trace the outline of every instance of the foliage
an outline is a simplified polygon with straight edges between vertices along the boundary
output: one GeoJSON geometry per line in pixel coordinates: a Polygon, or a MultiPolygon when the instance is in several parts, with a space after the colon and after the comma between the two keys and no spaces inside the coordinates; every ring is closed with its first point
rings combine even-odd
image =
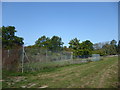
{"type": "Polygon", "coordinates": [[[71,48],[70,48],[66,46],[64,46],[63,49],[65,51],[72,52],[71,48]]]}
{"type": "Polygon", "coordinates": [[[15,36],[15,32],[18,32],[16,31],[14,26],[10,26],[6,27],[3,26],[0,30],[1,32],[2,30],[2,47],[8,49],[13,48],[19,46],[21,46],[25,43],[23,43],[23,38],[15,36]]]}
{"type": "Polygon", "coordinates": [[[70,44],[69,48],[71,48],[75,50],[77,50],[79,47],[79,41],[81,41],[76,38],[75,38],[71,40],[70,40],[69,44],[70,44]]]}
{"type": "Polygon", "coordinates": [[[50,49],[53,51],[57,51],[62,50],[62,45],[65,43],[63,43],[61,38],[57,36],[53,36],[51,39],[51,44],[50,42],[51,46],[50,49]]]}
{"type": "Polygon", "coordinates": [[[83,43],[78,42],[81,41],[76,38],[75,38],[71,40],[70,39],[69,46],[70,44],[69,48],[71,48],[73,52],[74,57],[88,57],[92,55],[90,54],[100,54],[101,56],[108,55],[115,55],[119,52],[118,51],[120,45],[118,44],[117,46],[117,41],[113,39],[113,40],[109,42],[107,42],[109,41],[105,42],[101,43],[103,42],[93,44],[92,42],[88,40],[81,42],[83,43]]]}
{"type": "Polygon", "coordinates": [[[43,36],[39,38],[35,43],[36,46],[40,47],[44,47],[48,48],[48,46],[50,43],[50,39],[48,37],[44,36],[43,36]]]}
{"type": "Polygon", "coordinates": [[[35,43],[35,45],[36,47],[45,48],[52,51],[58,51],[62,50],[62,47],[63,43],[61,38],[57,36],[54,36],[51,38],[44,36],[40,37],[35,43]]]}
{"type": "Polygon", "coordinates": [[[105,55],[114,55],[118,53],[118,49],[117,51],[118,47],[116,44],[117,44],[117,41],[113,39],[112,41],[103,43],[102,42],[101,47],[98,48],[97,45],[98,47],[99,43],[94,44],[94,49],[93,54],[96,54],[94,53],[99,54],[102,56],[105,55]],[[97,47],[97,48],[96,49],[96,47],[97,47]]]}
{"type": "MultiPolygon", "coordinates": [[[[64,50],[65,51],[71,52],[72,50],[74,57],[87,57],[92,55],[90,54],[100,54],[101,56],[106,55],[113,55],[117,54],[120,50],[119,49],[120,45],[119,42],[117,46],[117,41],[113,39],[112,41],[108,42],[100,43],[102,42],[93,44],[90,40],[82,41],[84,42],[80,43],[80,40],[76,38],[73,39],[69,41],[69,45],[68,49],[65,45],[63,48],[63,44],[65,43],[62,42],[62,38],[57,36],[53,36],[52,38],[46,37],[45,35],[43,36],[42,36],[36,40],[35,44],[30,46],[27,46],[27,48],[33,48],[37,47],[45,49],[56,52],[64,50]]],[[[16,47],[21,46],[25,43],[23,43],[23,38],[16,36],[15,37],[15,32],[18,32],[16,31],[14,26],[10,26],[6,27],[4,26],[0,28],[0,43],[1,41],[3,45],[3,49],[4,48],[8,49],[16,47]]]]}
{"type": "Polygon", "coordinates": [[[73,51],[74,58],[75,57],[79,57],[77,56],[82,57],[87,57],[93,53],[91,52],[93,49],[93,43],[88,40],[81,42],[83,43],[78,42],[81,41],[76,38],[75,38],[73,39],[69,42],[70,46],[69,46],[73,51]]]}

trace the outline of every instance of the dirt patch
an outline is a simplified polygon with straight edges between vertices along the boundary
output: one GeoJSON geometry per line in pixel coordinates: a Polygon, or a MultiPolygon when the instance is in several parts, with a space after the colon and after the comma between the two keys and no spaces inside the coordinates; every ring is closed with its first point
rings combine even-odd
{"type": "Polygon", "coordinates": [[[40,87],[38,88],[47,88],[49,86],[45,85],[40,87]]]}
{"type": "Polygon", "coordinates": [[[26,78],[22,76],[18,76],[20,77],[15,77],[11,79],[15,82],[19,82],[25,80],[26,78]]]}
{"type": "Polygon", "coordinates": [[[30,83],[30,85],[29,83],[27,87],[30,88],[36,85],[36,83],[30,83]]]}
{"type": "Polygon", "coordinates": [[[0,82],[6,81],[4,80],[0,80],[0,82]]]}

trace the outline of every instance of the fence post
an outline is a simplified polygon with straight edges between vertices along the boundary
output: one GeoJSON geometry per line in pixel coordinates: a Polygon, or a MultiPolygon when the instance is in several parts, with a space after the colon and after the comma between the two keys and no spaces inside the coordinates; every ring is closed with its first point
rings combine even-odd
{"type": "Polygon", "coordinates": [[[8,59],[9,57],[9,53],[10,55],[9,50],[10,49],[7,50],[8,54],[8,59]]]}
{"type": "Polygon", "coordinates": [[[24,47],[23,45],[22,52],[22,74],[24,71],[24,47]]]}
{"type": "Polygon", "coordinates": [[[62,51],[60,53],[60,59],[63,60],[62,51]]]}
{"type": "Polygon", "coordinates": [[[46,49],[46,63],[47,61],[47,47],[46,49]]]}
{"type": "Polygon", "coordinates": [[[71,52],[71,59],[73,59],[73,52],[71,52]]]}

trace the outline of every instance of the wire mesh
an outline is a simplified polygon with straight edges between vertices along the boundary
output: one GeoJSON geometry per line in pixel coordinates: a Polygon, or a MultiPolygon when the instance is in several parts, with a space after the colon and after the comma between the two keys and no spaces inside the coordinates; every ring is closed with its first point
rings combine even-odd
{"type": "Polygon", "coordinates": [[[14,49],[4,50],[3,48],[2,53],[2,69],[12,71],[19,71],[19,69],[21,64],[20,60],[21,62],[21,57],[22,53],[21,48],[19,49],[14,49]]]}
{"type": "Polygon", "coordinates": [[[32,48],[33,49],[26,48],[25,51],[24,66],[24,71],[32,71],[41,70],[47,68],[62,66],[68,64],[70,64],[70,62],[72,59],[72,53],[70,52],[60,51],[54,52],[46,49],[32,48]]]}
{"type": "Polygon", "coordinates": [[[95,61],[99,61],[100,59],[100,55],[98,54],[92,54],[92,59],[90,60],[95,61]]]}
{"type": "Polygon", "coordinates": [[[75,59],[73,59],[73,54],[72,52],[62,51],[56,51],[54,52],[46,49],[40,48],[21,48],[19,49],[3,50],[2,55],[3,55],[2,59],[3,61],[2,63],[3,67],[1,68],[12,71],[11,70],[23,72],[37,71],[48,68],[58,67],[72,64],[76,64],[83,63],[91,61],[96,61],[100,60],[100,55],[98,54],[93,54],[92,57],[84,58],[79,57],[79,56],[75,59]]]}

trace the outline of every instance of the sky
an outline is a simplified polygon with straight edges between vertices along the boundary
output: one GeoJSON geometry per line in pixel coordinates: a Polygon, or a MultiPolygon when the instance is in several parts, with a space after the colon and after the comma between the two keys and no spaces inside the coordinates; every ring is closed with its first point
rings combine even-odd
{"type": "Polygon", "coordinates": [[[112,39],[118,40],[118,6],[117,2],[2,2],[2,25],[7,26],[15,26],[17,31],[16,35],[20,37],[23,37],[24,39],[25,46],[29,45],[33,45],[38,38],[44,35],[51,38],[51,37],[55,35],[61,37],[63,42],[64,42],[64,46],[69,46],[69,44],[68,44],[71,39],[76,38],[80,39],[80,42],[87,40],[89,40],[94,43],[109,41],[114,40],[112,39]]]}

